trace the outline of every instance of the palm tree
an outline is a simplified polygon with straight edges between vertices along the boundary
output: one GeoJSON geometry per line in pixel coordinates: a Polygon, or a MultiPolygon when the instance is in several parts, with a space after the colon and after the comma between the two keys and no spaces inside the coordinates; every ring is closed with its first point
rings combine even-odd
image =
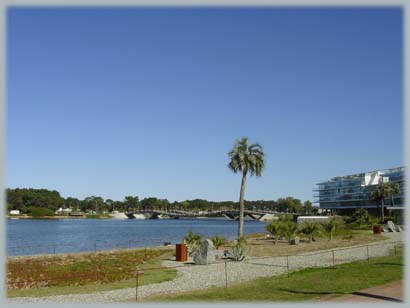
{"type": "Polygon", "coordinates": [[[333,232],[334,232],[337,226],[337,223],[335,219],[334,218],[330,220],[326,222],[325,222],[322,224],[323,228],[329,235],[329,241],[331,241],[333,236],[333,232]]]}
{"type": "Polygon", "coordinates": [[[298,227],[295,223],[291,222],[287,222],[289,223],[284,223],[283,229],[284,229],[286,235],[289,242],[291,242],[293,236],[294,236],[299,232],[298,227]]]}
{"type": "Polygon", "coordinates": [[[375,190],[370,193],[370,199],[376,202],[381,204],[381,207],[379,207],[380,217],[381,223],[385,222],[384,221],[384,201],[385,197],[389,196],[389,189],[388,185],[384,184],[381,184],[377,186],[375,190]]]}
{"type": "Polygon", "coordinates": [[[281,232],[280,225],[280,223],[276,222],[272,222],[269,224],[265,226],[266,230],[275,237],[275,239],[274,243],[277,244],[278,238],[281,232]]]}
{"type": "Polygon", "coordinates": [[[264,168],[264,156],[263,149],[260,144],[256,143],[249,145],[248,142],[248,138],[244,137],[235,142],[234,146],[228,154],[230,161],[228,167],[235,173],[242,172],[242,178],[240,192],[240,196],[239,200],[240,206],[239,220],[238,237],[239,238],[243,236],[244,214],[244,198],[246,181],[246,177],[249,172],[251,176],[252,175],[261,176],[262,172],[264,168]]]}
{"type": "Polygon", "coordinates": [[[391,200],[391,205],[393,208],[394,204],[394,196],[401,193],[400,187],[399,183],[395,182],[389,182],[388,184],[387,182],[388,190],[388,196],[390,196],[391,200]]]}
{"type": "Polygon", "coordinates": [[[319,233],[320,229],[320,225],[318,223],[306,222],[302,228],[302,233],[308,235],[309,239],[309,243],[311,243],[315,234],[319,233]]]}

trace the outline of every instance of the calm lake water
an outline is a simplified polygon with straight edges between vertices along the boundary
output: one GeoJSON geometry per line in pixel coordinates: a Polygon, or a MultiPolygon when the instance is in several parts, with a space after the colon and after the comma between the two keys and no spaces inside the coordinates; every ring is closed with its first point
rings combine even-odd
{"type": "MultiPolygon", "coordinates": [[[[20,255],[29,255],[51,253],[62,253],[106,250],[118,248],[162,246],[164,242],[179,243],[185,234],[190,230],[208,237],[217,235],[232,239],[236,238],[238,222],[223,219],[190,219],[168,220],[125,220],[103,219],[7,219],[7,255],[11,256],[20,255]]],[[[263,232],[266,223],[257,221],[245,221],[245,234],[263,232]]]]}

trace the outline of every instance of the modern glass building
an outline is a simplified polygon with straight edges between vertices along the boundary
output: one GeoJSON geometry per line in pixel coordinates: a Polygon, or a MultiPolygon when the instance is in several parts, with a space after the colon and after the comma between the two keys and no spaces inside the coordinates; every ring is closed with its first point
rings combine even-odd
{"type": "Polygon", "coordinates": [[[332,209],[339,210],[361,208],[371,209],[380,206],[374,201],[370,200],[369,195],[379,184],[389,182],[397,182],[400,186],[400,194],[391,197],[385,198],[384,202],[386,210],[404,209],[404,167],[397,167],[399,168],[386,169],[367,172],[344,176],[335,177],[327,181],[323,182],[317,184],[318,188],[314,190],[315,203],[319,203],[319,208],[324,209],[332,209]]]}

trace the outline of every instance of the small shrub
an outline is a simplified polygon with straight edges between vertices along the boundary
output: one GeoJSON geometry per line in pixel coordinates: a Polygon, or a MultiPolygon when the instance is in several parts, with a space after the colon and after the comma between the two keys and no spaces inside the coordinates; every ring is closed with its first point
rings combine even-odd
{"type": "Polygon", "coordinates": [[[187,233],[188,234],[184,236],[183,241],[186,244],[188,251],[189,256],[193,256],[193,255],[198,249],[200,245],[200,243],[203,237],[202,235],[193,233],[191,230],[187,233]]]}
{"type": "Polygon", "coordinates": [[[28,214],[34,217],[55,216],[54,215],[56,214],[51,210],[46,208],[36,207],[29,207],[27,210],[28,214]]]}
{"type": "Polygon", "coordinates": [[[293,215],[291,214],[282,214],[277,217],[279,217],[278,221],[281,222],[293,222],[293,215]]]}
{"type": "Polygon", "coordinates": [[[222,246],[226,244],[227,242],[226,238],[218,236],[215,236],[211,237],[211,240],[215,248],[217,249],[222,246]]]}
{"type": "Polygon", "coordinates": [[[356,209],[352,216],[351,222],[356,224],[360,227],[358,228],[362,228],[363,225],[365,225],[369,224],[370,220],[370,217],[367,210],[362,208],[358,208],[360,209],[356,209]]]}
{"type": "Polygon", "coordinates": [[[245,256],[246,256],[244,247],[239,242],[233,247],[232,251],[230,251],[228,255],[232,260],[236,261],[240,261],[244,260],[245,256]]]}

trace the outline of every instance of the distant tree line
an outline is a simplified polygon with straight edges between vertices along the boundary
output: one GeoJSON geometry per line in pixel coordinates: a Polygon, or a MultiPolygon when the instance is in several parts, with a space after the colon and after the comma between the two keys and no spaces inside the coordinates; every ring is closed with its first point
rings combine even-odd
{"type": "MultiPolygon", "coordinates": [[[[227,201],[220,201],[218,202],[199,199],[171,202],[166,199],[162,199],[154,197],[150,197],[140,200],[138,196],[127,196],[121,201],[117,201],[96,196],[91,196],[82,200],[71,197],[63,198],[58,191],[44,189],[22,188],[6,189],[7,201],[7,210],[20,210],[20,212],[30,214],[35,209],[48,209],[47,213],[54,212],[60,208],[69,208],[74,211],[93,212],[99,213],[116,211],[123,212],[131,212],[141,210],[149,210],[153,209],[170,210],[175,209],[180,210],[193,211],[237,210],[239,207],[239,202],[227,201]]],[[[293,213],[310,214],[314,210],[311,201],[302,202],[301,200],[291,197],[287,197],[274,200],[245,201],[245,208],[249,210],[265,210],[276,211],[286,213],[293,213]]]]}

